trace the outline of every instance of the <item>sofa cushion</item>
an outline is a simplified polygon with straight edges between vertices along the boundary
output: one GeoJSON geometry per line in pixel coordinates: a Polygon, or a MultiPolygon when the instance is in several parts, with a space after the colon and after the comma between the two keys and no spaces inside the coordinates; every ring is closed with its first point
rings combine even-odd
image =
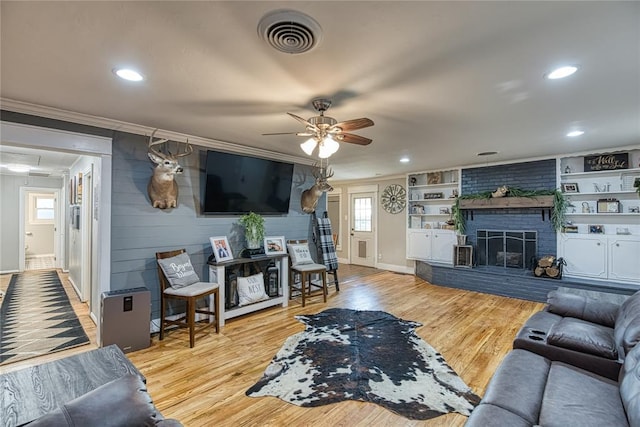
{"type": "Polygon", "coordinates": [[[614,330],[614,337],[620,358],[624,359],[625,355],[640,341],[640,290],[627,299],[621,306],[616,319],[614,330]]]}
{"type": "Polygon", "coordinates": [[[101,386],[65,404],[61,407],[43,416],[28,424],[29,427],[50,426],[116,427],[128,425],[145,426],[154,426],[164,419],[154,405],[151,398],[147,392],[146,386],[138,376],[129,374],[101,386]]]}
{"type": "Polygon", "coordinates": [[[570,317],[564,317],[552,326],[547,335],[547,343],[549,344],[603,357],[609,359],[617,360],[618,355],[613,335],[613,329],[594,323],[570,317]]]}
{"type": "Polygon", "coordinates": [[[640,427],[640,346],[635,346],[627,355],[620,373],[619,386],[621,399],[626,411],[628,421],[631,426],[636,427],[640,427]]]}
{"type": "Polygon", "coordinates": [[[623,427],[629,425],[626,418],[619,391],[617,382],[588,372],[560,362],[553,362],[549,374],[540,412],[539,425],[547,427],[564,427],[568,426],[595,427],[610,426],[623,427]]]}
{"type": "Polygon", "coordinates": [[[490,404],[500,407],[517,415],[533,425],[537,422],[548,373],[551,364],[549,360],[524,350],[513,350],[505,357],[493,376],[487,388],[485,395],[482,400],[482,404],[490,404]]]}
{"type": "Polygon", "coordinates": [[[547,297],[547,305],[546,310],[564,317],[572,317],[611,327],[613,327],[620,307],[618,304],[598,300],[584,296],[556,291],[550,291],[547,297]]]}

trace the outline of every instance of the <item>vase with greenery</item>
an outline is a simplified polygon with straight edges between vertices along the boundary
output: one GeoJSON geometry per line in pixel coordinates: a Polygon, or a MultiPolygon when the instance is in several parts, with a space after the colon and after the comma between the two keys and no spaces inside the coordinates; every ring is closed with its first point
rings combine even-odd
{"type": "Polygon", "coordinates": [[[245,237],[248,249],[256,249],[261,248],[265,234],[264,219],[261,215],[251,212],[241,216],[238,222],[245,228],[245,237]]]}

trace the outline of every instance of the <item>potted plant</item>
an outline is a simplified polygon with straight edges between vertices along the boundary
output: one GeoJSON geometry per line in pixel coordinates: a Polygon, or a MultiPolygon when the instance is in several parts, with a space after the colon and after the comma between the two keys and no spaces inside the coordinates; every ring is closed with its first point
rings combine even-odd
{"type": "Polygon", "coordinates": [[[239,222],[245,229],[245,237],[248,249],[256,249],[261,248],[265,234],[264,219],[261,215],[251,212],[241,216],[239,222]]]}

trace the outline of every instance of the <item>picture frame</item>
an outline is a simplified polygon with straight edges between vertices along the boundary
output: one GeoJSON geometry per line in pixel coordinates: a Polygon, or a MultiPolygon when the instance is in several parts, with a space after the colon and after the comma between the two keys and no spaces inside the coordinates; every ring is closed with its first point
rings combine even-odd
{"type": "Polygon", "coordinates": [[[597,213],[621,213],[621,207],[620,202],[616,199],[601,199],[597,201],[597,213]]]}
{"type": "Polygon", "coordinates": [[[604,232],[604,226],[602,225],[589,225],[588,228],[590,234],[603,234],[604,232]]]}
{"type": "Polygon", "coordinates": [[[579,192],[578,183],[563,183],[562,182],[561,187],[563,193],[577,193],[579,192]]]}
{"type": "Polygon", "coordinates": [[[287,253],[285,240],[285,236],[268,236],[264,238],[264,247],[266,255],[279,255],[287,253]]]}
{"type": "Polygon", "coordinates": [[[228,240],[226,236],[217,236],[215,237],[211,237],[209,238],[216,261],[216,262],[220,262],[224,261],[233,260],[233,256],[228,240]]]}

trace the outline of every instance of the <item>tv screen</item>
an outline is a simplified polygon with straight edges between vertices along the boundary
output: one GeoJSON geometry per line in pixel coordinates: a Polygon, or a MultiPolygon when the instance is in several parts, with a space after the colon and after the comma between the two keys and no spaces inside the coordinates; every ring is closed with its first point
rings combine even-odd
{"type": "Polygon", "coordinates": [[[290,200],[294,164],[243,155],[214,151],[209,150],[206,156],[206,181],[205,185],[204,214],[243,214],[251,211],[256,213],[269,215],[284,214],[288,213],[290,200]]]}

